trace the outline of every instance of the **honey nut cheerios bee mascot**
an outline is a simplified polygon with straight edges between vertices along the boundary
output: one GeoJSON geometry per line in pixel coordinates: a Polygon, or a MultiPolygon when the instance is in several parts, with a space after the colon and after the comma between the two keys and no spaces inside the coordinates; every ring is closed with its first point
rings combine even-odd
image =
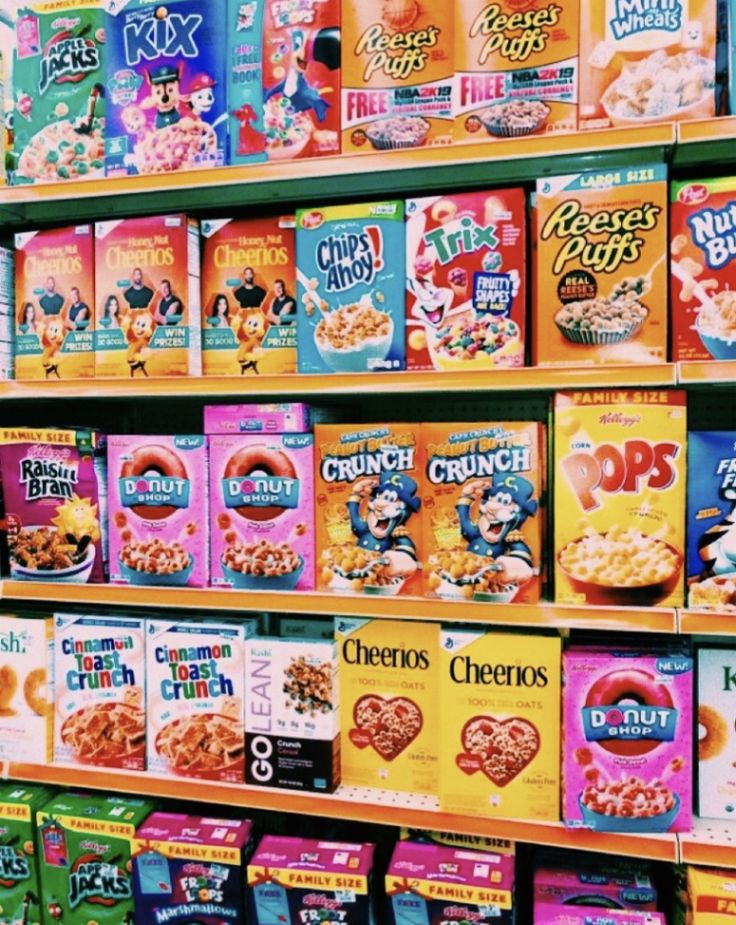
{"type": "Polygon", "coordinates": [[[60,353],[66,336],[65,323],[62,317],[52,317],[46,321],[41,334],[41,344],[43,351],[41,360],[46,379],[54,375],[60,380],[59,366],[60,362],[60,353]]]}
{"type": "Polygon", "coordinates": [[[239,312],[239,323],[235,331],[236,337],[240,344],[237,354],[237,360],[240,367],[241,375],[250,369],[258,376],[258,363],[264,355],[264,351],[261,345],[266,332],[266,324],[264,315],[258,307],[254,309],[244,309],[239,312]]]}
{"type": "Polygon", "coordinates": [[[156,327],[155,321],[147,309],[131,310],[129,324],[126,336],[129,343],[126,359],[130,369],[130,374],[133,378],[136,371],[141,371],[145,377],[148,377],[146,365],[151,355],[150,343],[156,327]]]}

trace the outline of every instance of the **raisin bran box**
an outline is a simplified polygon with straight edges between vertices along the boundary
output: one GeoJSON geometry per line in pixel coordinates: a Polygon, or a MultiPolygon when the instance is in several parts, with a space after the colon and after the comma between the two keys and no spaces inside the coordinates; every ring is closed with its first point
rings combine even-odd
{"type": "Polygon", "coordinates": [[[698,746],[698,814],[703,817],[717,819],[732,820],[736,809],[736,773],[732,756],[736,741],[736,652],[733,648],[701,647],[697,653],[698,678],[697,703],[697,716],[700,735],[698,746]]]}
{"type": "Polygon", "coordinates": [[[36,842],[35,811],[51,799],[53,791],[45,787],[15,783],[0,784],[0,894],[2,898],[2,908],[0,912],[0,925],[13,925],[24,922],[39,922],[42,917],[43,902],[39,884],[38,869],[38,854],[36,842]]]}

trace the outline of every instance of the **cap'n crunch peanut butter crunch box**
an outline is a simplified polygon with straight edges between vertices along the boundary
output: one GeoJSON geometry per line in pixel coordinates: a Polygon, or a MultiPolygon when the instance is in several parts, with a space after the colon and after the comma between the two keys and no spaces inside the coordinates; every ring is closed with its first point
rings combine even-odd
{"type": "Polygon", "coordinates": [[[555,600],[559,603],[647,606],[679,606],[683,604],[683,570],[685,533],[686,401],[684,392],[661,390],[559,392],[555,399],[554,446],[555,487],[554,500],[555,600]]]}

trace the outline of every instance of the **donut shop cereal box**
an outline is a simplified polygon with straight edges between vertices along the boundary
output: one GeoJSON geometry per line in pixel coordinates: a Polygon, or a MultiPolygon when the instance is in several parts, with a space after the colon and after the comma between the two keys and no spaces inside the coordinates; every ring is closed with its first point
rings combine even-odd
{"type": "Polygon", "coordinates": [[[694,697],[693,660],[682,649],[625,650],[572,646],[563,655],[563,820],[568,827],[584,827],[600,831],[640,833],[690,831],[692,818],[692,728],[694,697]]]}
{"type": "Polygon", "coordinates": [[[532,297],[533,363],[544,366],[663,363],[667,356],[667,176],[664,164],[613,170],[602,175],[593,172],[539,179],[532,206],[534,284],[532,297]]]}
{"type": "Polygon", "coordinates": [[[42,379],[49,380],[87,378],[94,376],[94,299],[95,285],[94,230],[91,224],[18,233],[15,237],[15,378],[20,379],[42,379]]]}
{"type": "Polygon", "coordinates": [[[96,377],[139,378],[198,375],[201,371],[200,270],[199,226],[196,221],[180,214],[158,217],[147,217],[99,222],[95,225],[96,302],[96,377]]]}
{"type": "Polygon", "coordinates": [[[0,887],[2,891],[2,909],[0,913],[0,925],[16,925],[25,921],[36,922],[41,919],[43,904],[41,897],[38,874],[38,855],[36,842],[35,811],[51,799],[53,791],[45,787],[15,783],[4,783],[0,788],[0,887]]]}
{"type": "Polygon", "coordinates": [[[697,658],[698,672],[697,719],[700,732],[698,747],[698,814],[703,817],[730,820],[736,812],[736,772],[734,768],[732,755],[736,742],[736,652],[731,648],[703,647],[698,649],[697,658]]]}
{"type": "Polygon", "coordinates": [[[605,908],[568,906],[562,905],[545,905],[536,905],[534,921],[535,925],[667,925],[667,921],[663,914],[656,912],[643,912],[605,908]]]}
{"type": "Polygon", "coordinates": [[[554,509],[555,601],[561,604],[577,604],[647,606],[682,606],[684,598],[683,588],[686,449],[686,394],[675,390],[635,390],[562,392],[556,394],[554,433],[554,509]]]}
{"type": "Polygon", "coordinates": [[[556,860],[548,865],[544,863],[535,868],[533,882],[535,908],[551,904],[561,906],[592,906],[605,904],[605,908],[633,909],[639,911],[657,911],[657,891],[648,872],[644,869],[618,866],[615,860],[608,865],[601,861],[590,863],[561,864],[556,860]]]}
{"type": "Polygon", "coordinates": [[[521,366],[524,362],[526,301],[526,210],[524,190],[517,188],[483,193],[467,193],[410,199],[406,202],[407,266],[407,368],[470,372],[501,366],[521,366]]]}
{"type": "Polygon", "coordinates": [[[296,216],[298,319],[297,324],[299,373],[331,373],[397,371],[405,366],[405,259],[404,204],[400,200],[352,205],[335,205],[314,209],[299,209],[296,216]]]}

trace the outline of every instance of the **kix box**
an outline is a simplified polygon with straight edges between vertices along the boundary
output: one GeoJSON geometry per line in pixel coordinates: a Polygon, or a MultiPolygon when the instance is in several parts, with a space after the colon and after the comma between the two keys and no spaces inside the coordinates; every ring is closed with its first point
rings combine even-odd
{"type": "Polygon", "coordinates": [[[686,450],[686,394],[677,390],[617,390],[558,392],[554,402],[554,509],[555,601],[561,604],[576,604],[648,606],[682,606],[683,587],[686,450]]]}
{"type": "Polygon", "coordinates": [[[138,378],[199,375],[201,368],[199,228],[196,221],[179,214],[159,217],[147,217],[100,222],[95,225],[96,303],[96,330],[95,347],[97,376],[138,378]]]}
{"type": "Polygon", "coordinates": [[[49,788],[15,783],[0,785],[0,893],[2,897],[0,913],[0,925],[15,925],[19,922],[38,922],[41,918],[44,904],[41,898],[38,875],[38,855],[36,843],[35,811],[51,799],[53,791],[49,788]]]}

